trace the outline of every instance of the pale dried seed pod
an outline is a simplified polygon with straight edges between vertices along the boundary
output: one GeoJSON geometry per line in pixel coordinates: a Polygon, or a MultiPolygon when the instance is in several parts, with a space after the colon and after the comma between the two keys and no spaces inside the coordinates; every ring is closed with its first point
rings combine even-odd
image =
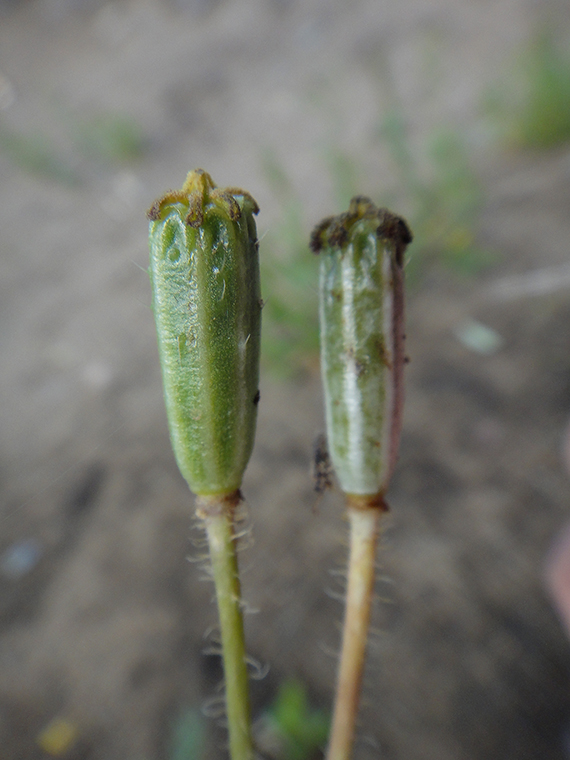
{"type": "Polygon", "coordinates": [[[322,221],[315,229],[311,238],[311,249],[320,255],[320,306],[321,366],[324,388],[328,445],[331,459],[341,488],[349,496],[377,496],[377,507],[381,504],[396,462],[402,419],[403,398],[404,328],[403,260],[405,248],[413,240],[406,222],[385,209],[378,209],[368,198],[358,196],[352,199],[348,212],[322,221]]]}

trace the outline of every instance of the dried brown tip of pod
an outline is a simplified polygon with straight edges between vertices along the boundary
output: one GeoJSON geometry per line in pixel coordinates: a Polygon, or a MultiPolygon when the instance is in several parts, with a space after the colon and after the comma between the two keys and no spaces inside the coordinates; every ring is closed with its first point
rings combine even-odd
{"type": "Polygon", "coordinates": [[[326,244],[326,240],[323,239],[324,233],[336,217],[331,216],[326,218],[325,218],[317,225],[316,225],[311,234],[309,245],[311,251],[315,254],[319,254],[321,250],[326,244]]]}
{"type": "Polygon", "coordinates": [[[148,210],[146,214],[147,218],[151,221],[157,221],[160,217],[161,203],[160,198],[154,202],[148,210]]]}
{"type": "Polygon", "coordinates": [[[413,241],[413,236],[409,227],[404,219],[393,214],[384,208],[378,210],[377,215],[379,222],[377,230],[377,236],[390,240],[394,244],[397,262],[401,267],[403,263],[403,257],[406,247],[413,241]]]}
{"type": "Polygon", "coordinates": [[[236,187],[231,187],[229,188],[225,188],[226,193],[232,196],[241,196],[247,199],[250,203],[252,207],[252,213],[256,216],[259,212],[259,207],[252,195],[248,192],[236,187]]]}
{"type": "Polygon", "coordinates": [[[350,228],[361,219],[378,219],[378,225],[376,233],[379,238],[387,239],[394,244],[397,262],[401,265],[405,248],[412,240],[412,235],[405,220],[393,214],[385,208],[378,209],[368,197],[363,195],[353,196],[350,202],[348,211],[338,215],[325,218],[312,230],[310,241],[310,249],[317,255],[325,246],[336,247],[342,247],[347,241],[350,228]]]}

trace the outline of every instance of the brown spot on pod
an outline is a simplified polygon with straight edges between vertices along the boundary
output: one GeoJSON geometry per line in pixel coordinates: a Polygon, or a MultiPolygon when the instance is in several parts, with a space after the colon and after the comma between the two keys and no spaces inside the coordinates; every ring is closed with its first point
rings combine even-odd
{"type": "Polygon", "coordinates": [[[332,488],[332,467],[327,447],[326,436],[323,434],[319,434],[314,441],[313,452],[313,473],[314,491],[319,494],[323,494],[327,490],[332,488]]]}

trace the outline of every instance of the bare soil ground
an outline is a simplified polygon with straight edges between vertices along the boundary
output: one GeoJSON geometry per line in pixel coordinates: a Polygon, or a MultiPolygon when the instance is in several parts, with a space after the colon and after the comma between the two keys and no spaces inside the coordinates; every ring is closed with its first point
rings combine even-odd
{"type": "MultiPolygon", "coordinates": [[[[262,167],[266,150],[284,165],[304,209],[307,228],[336,209],[323,152],[336,145],[360,162],[362,191],[377,197],[391,168],[386,154],[370,147],[388,89],[396,91],[408,117],[412,143],[444,121],[466,129],[474,121],[482,91],[512,50],[542,24],[569,27],[566,3],[423,0],[339,2],[156,0],[35,0],[2,6],[0,21],[0,131],[47,138],[57,160],[47,165],[5,138],[0,155],[1,422],[0,427],[0,755],[7,760],[35,760],[46,756],[37,739],[52,719],[63,716],[77,728],[78,736],[59,756],[66,760],[157,760],[168,757],[172,725],[180,711],[205,704],[222,676],[217,657],[205,654],[204,634],[215,622],[211,585],[202,582],[192,526],[192,500],[175,466],[166,429],[147,277],[145,208],[163,191],[182,182],[188,168],[205,167],[220,185],[244,185],[260,203],[259,233],[270,231],[280,215],[279,201],[262,167]],[[91,157],[74,142],[76,126],[106,112],[126,114],[141,126],[147,145],[138,163],[91,157]],[[10,552],[21,545],[36,559],[19,571],[10,552]],[[437,51],[437,69],[426,79],[424,51],[437,51]]],[[[441,268],[432,268],[409,296],[407,406],[400,462],[390,496],[392,510],[382,552],[377,609],[356,758],[394,760],[563,760],[570,716],[570,648],[542,587],[543,560],[550,544],[568,516],[570,485],[560,462],[560,445],[570,410],[570,291],[567,285],[529,296],[515,276],[567,262],[570,233],[570,154],[567,147],[540,154],[493,152],[485,147],[485,135],[471,134],[487,199],[476,234],[501,255],[495,269],[463,281],[441,268]],[[495,352],[481,354],[462,343],[456,332],[471,319],[485,324],[501,337],[495,352]]],[[[327,707],[332,695],[341,606],[326,590],[340,590],[330,572],[342,566],[344,525],[339,495],[327,494],[316,515],[309,468],[313,437],[323,429],[318,373],[308,368],[286,383],[267,370],[262,379],[258,439],[244,487],[254,539],[242,555],[245,599],[258,612],[247,617],[250,654],[272,668],[252,689],[256,716],[270,703],[283,679],[296,676],[306,684],[315,705],[327,707]]],[[[223,734],[210,720],[208,758],[224,757],[223,734]]],[[[298,297],[316,300],[310,288],[298,297]]]]}

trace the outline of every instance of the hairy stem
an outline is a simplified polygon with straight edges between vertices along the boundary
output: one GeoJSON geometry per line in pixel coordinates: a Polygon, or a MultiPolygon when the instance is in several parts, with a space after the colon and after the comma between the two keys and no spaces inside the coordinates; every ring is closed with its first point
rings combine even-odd
{"type": "Polygon", "coordinates": [[[348,497],[347,499],[350,534],[350,549],[348,569],[348,579],[342,648],[338,674],[336,697],[327,756],[327,760],[349,760],[354,737],[363,674],[375,576],[375,558],[379,532],[379,522],[383,510],[377,505],[365,506],[366,497],[348,497]]]}
{"type": "Polygon", "coordinates": [[[230,752],[231,760],[253,760],[254,755],[251,731],[251,722],[244,631],[234,525],[234,513],[240,497],[239,490],[229,495],[202,497],[198,499],[197,515],[202,519],[206,531],[215,586],[221,633],[230,752]]]}

